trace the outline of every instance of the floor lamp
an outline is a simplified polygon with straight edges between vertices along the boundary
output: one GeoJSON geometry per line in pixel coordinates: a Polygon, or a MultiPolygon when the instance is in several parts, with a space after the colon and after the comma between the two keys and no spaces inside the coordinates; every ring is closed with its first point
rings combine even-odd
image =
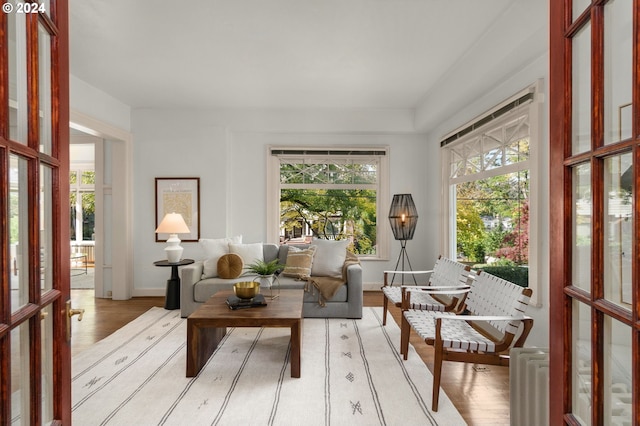
{"type": "MultiPolygon", "coordinates": [[[[406,250],[406,241],[413,239],[418,217],[417,210],[413,201],[411,194],[394,194],[389,213],[389,220],[395,239],[401,241],[401,250],[394,270],[398,270],[400,264],[403,272],[405,269],[405,261],[411,271],[413,270],[406,250]]],[[[404,284],[404,274],[402,274],[402,284],[404,284]]],[[[412,276],[416,285],[417,283],[415,276],[412,276]]],[[[391,285],[395,277],[395,273],[392,278],[391,285]]]]}

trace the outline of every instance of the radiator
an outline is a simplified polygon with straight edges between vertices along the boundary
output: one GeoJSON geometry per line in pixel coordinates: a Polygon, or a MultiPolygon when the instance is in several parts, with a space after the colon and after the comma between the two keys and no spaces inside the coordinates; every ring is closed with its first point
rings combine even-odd
{"type": "Polygon", "coordinates": [[[538,348],[515,348],[510,351],[509,373],[510,381],[510,425],[515,426],[541,426],[549,424],[549,356],[548,349],[538,348]]]}

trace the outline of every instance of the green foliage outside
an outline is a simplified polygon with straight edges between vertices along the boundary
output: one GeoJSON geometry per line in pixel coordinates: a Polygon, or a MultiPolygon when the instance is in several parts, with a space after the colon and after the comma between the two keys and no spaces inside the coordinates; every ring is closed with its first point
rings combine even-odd
{"type": "Polygon", "coordinates": [[[19,196],[17,192],[11,191],[9,196],[10,208],[9,220],[10,244],[15,244],[19,242],[19,196]]]}
{"type": "Polygon", "coordinates": [[[90,241],[94,239],[95,221],[95,194],[94,190],[95,180],[95,171],[90,171],[84,170],[80,175],[80,186],[82,189],[78,190],[78,171],[71,171],[70,176],[71,189],[70,196],[70,217],[71,239],[76,240],[76,228],[75,230],[77,212],[76,211],[77,196],[80,195],[82,224],[82,240],[86,241],[90,241]]]}
{"type": "Polygon", "coordinates": [[[333,239],[337,240],[348,239],[353,240],[350,249],[357,254],[375,254],[376,236],[376,190],[342,189],[281,189],[280,212],[281,225],[287,235],[293,234],[293,229],[304,224],[308,225],[314,237],[324,239],[333,239]]]}
{"type": "MultiPolygon", "coordinates": [[[[529,209],[528,198],[529,186],[528,171],[516,173],[512,173],[469,182],[457,185],[456,190],[457,204],[456,231],[458,256],[465,262],[484,264],[487,256],[500,260],[507,261],[514,266],[528,265],[529,223],[529,209]],[[494,227],[487,229],[483,220],[495,223],[494,227]],[[506,229],[504,223],[510,223],[510,229],[506,229]]],[[[498,272],[504,274],[518,275],[518,279],[521,283],[528,275],[528,271],[522,272],[522,268],[511,268],[512,272],[498,272]]]]}
{"type": "Polygon", "coordinates": [[[529,278],[528,274],[529,270],[528,267],[513,265],[508,265],[493,264],[489,265],[474,265],[473,269],[480,269],[490,274],[509,281],[522,287],[528,287],[529,278]]]}

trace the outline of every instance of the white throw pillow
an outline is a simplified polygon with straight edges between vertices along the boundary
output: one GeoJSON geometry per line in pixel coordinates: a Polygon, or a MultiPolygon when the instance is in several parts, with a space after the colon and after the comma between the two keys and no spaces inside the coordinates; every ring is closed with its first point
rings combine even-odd
{"type": "Polygon", "coordinates": [[[311,273],[312,276],[342,277],[342,271],[346,256],[346,250],[350,240],[337,240],[339,241],[317,239],[311,242],[311,247],[316,246],[316,251],[313,258],[311,273]]]}
{"type": "Polygon", "coordinates": [[[217,263],[220,257],[230,252],[229,251],[229,243],[241,243],[242,239],[241,235],[229,238],[209,239],[200,239],[199,242],[205,253],[205,258],[203,264],[203,270],[202,279],[208,278],[217,277],[217,263]]]}
{"type": "Polygon", "coordinates": [[[261,261],[264,260],[263,249],[263,244],[261,243],[237,244],[235,243],[229,243],[229,253],[233,253],[237,254],[242,258],[245,268],[249,265],[259,260],[261,261]]]}

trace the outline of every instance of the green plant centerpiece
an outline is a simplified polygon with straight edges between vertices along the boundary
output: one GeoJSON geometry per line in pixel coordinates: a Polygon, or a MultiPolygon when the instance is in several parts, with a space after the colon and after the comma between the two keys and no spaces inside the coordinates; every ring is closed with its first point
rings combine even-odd
{"type": "Polygon", "coordinates": [[[275,273],[284,267],[284,265],[280,264],[278,259],[274,259],[273,261],[267,262],[263,260],[258,260],[246,266],[246,274],[255,275],[259,281],[261,286],[268,288],[272,285],[275,273]]]}

